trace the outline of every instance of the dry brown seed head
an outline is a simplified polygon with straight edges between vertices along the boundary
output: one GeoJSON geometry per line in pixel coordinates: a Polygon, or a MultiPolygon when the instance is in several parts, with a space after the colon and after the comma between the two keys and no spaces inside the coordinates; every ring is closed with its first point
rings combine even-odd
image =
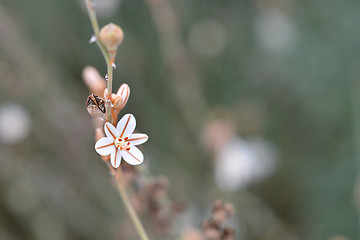
{"type": "Polygon", "coordinates": [[[235,213],[235,209],[233,204],[228,202],[228,204],[227,202],[224,206],[224,208],[227,214],[227,217],[230,217],[234,215],[235,213]]]}
{"type": "Polygon", "coordinates": [[[234,240],[235,232],[235,230],[231,227],[225,227],[223,230],[221,238],[223,240],[234,240]]]}
{"type": "Polygon", "coordinates": [[[218,209],[223,209],[224,205],[224,202],[222,200],[218,199],[213,203],[212,210],[214,212],[220,210],[218,209]]]}
{"type": "Polygon", "coordinates": [[[205,240],[205,239],[202,233],[198,230],[194,229],[189,229],[191,230],[187,230],[182,233],[181,240],[205,240]]]}
{"type": "Polygon", "coordinates": [[[220,209],[214,212],[213,213],[213,217],[212,215],[213,220],[219,223],[220,224],[227,219],[227,214],[225,210],[224,209],[220,209]]]}

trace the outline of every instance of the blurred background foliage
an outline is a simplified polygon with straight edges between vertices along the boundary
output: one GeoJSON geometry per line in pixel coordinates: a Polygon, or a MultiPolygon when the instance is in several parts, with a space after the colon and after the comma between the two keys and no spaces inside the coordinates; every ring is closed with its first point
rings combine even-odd
{"type": "MultiPolygon", "coordinates": [[[[215,1],[209,0],[183,1],[153,0],[106,0],[97,2],[100,26],[112,22],[119,24],[125,32],[125,39],[118,52],[114,82],[114,90],[125,81],[131,87],[131,96],[123,113],[132,112],[137,118],[138,130],[149,135],[151,140],[143,146],[147,165],[155,175],[166,175],[171,183],[170,194],[173,198],[186,199],[188,212],[179,225],[200,228],[202,220],[209,216],[212,202],[218,197],[234,203],[237,212],[231,224],[236,229],[237,239],[335,239],[337,235],[352,239],[359,239],[358,202],[354,192],[360,151],[359,83],[359,55],[357,51],[360,41],[360,1],[351,1],[232,0],[215,1]],[[250,155],[259,156],[251,166],[239,166],[231,186],[223,182],[228,170],[216,170],[223,165],[218,149],[211,149],[211,139],[217,139],[217,134],[208,133],[212,123],[221,121],[220,127],[213,130],[220,135],[229,130],[250,155]],[[267,151],[260,154],[250,146],[254,141],[267,151]],[[260,174],[254,174],[262,166],[266,166],[260,174]]],[[[86,110],[85,101],[89,93],[82,80],[82,69],[88,65],[94,66],[105,76],[106,68],[100,52],[95,45],[88,44],[92,30],[82,1],[35,0],[31,1],[1,0],[0,5],[0,213],[0,239],[119,239],[119,232],[127,218],[120,200],[110,183],[110,176],[94,150],[94,132],[91,119],[86,110]]],[[[214,142],[223,149],[230,145],[214,142]]]]}

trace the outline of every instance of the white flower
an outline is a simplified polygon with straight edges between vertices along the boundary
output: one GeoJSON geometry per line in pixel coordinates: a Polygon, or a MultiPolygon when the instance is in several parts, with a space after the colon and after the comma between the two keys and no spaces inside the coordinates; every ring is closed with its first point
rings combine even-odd
{"type": "Polygon", "coordinates": [[[97,141],[95,145],[95,149],[98,154],[105,156],[111,154],[110,160],[113,167],[118,168],[121,162],[122,157],[128,164],[134,165],[138,165],[142,163],[144,159],[142,152],[135,146],[145,142],[148,140],[148,136],[146,134],[138,133],[133,133],[136,125],[135,117],[131,114],[125,114],[120,120],[115,128],[111,123],[107,122],[104,126],[105,133],[107,137],[102,138],[97,141]]]}

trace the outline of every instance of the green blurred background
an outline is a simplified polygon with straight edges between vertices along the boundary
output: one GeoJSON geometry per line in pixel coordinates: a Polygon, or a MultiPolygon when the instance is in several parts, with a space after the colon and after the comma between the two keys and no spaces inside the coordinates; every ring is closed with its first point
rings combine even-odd
{"type": "MultiPolygon", "coordinates": [[[[200,228],[202,220],[210,216],[211,203],[218,198],[233,202],[237,211],[230,223],[236,230],[238,239],[264,240],[269,239],[330,239],[337,235],[359,240],[359,229],[356,190],[357,170],[360,163],[359,53],[360,33],[360,2],[354,0],[344,1],[238,0],[201,0],[193,1],[143,0],[100,0],[96,1],[100,26],[113,22],[121,26],[125,33],[125,39],[119,49],[114,76],[114,90],[125,82],[131,87],[131,96],[123,113],[132,112],[137,118],[137,130],[149,134],[150,139],[143,147],[146,163],[154,175],[167,175],[171,184],[170,197],[187,200],[187,213],[177,223],[179,229],[189,226],[200,228]],[[208,142],[218,136],[207,132],[216,120],[230,126],[231,135],[245,150],[246,156],[236,147],[235,152],[241,156],[233,161],[246,161],[248,155],[252,156],[251,164],[241,164],[233,174],[238,180],[224,179],[227,169],[221,170],[224,151],[211,149],[208,142]],[[227,180],[235,184],[230,186],[221,182],[227,180]],[[262,149],[260,154],[254,144],[262,149]]],[[[118,239],[118,230],[127,219],[121,201],[112,187],[107,169],[94,150],[94,131],[91,118],[86,111],[85,101],[89,93],[82,80],[81,74],[84,67],[92,64],[105,76],[106,65],[96,44],[87,44],[93,32],[82,1],[30,0],[0,0],[0,239],[8,240],[47,239],[118,239]]],[[[226,129],[219,127],[214,129],[222,136],[226,129]]],[[[224,149],[230,145],[214,143],[224,149]]]]}

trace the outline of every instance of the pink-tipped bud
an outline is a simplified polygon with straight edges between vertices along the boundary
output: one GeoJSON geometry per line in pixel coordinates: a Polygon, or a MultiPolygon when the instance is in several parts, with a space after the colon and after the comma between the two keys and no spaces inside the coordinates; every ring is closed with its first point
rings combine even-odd
{"type": "Polygon", "coordinates": [[[85,68],[84,69],[82,73],[83,79],[88,88],[89,88],[90,92],[100,97],[103,97],[104,90],[106,87],[106,83],[99,73],[94,67],[89,66],[85,68]]]}
{"type": "Polygon", "coordinates": [[[118,47],[121,43],[123,41],[124,35],[123,31],[119,26],[112,23],[110,23],[106,25],[100,30],[100,39],[103,44],[104,44],[108,51],[112,61],[114,61],[118,47]]]}
{"type": "Polygon", "coordinates": [[[119,88],[116,95],[117,95],[117,98],[115,102],[114,103],[114,108],[120,110],[124,108],[129,98],[130,94],[130,89],[128,85],[124,83],[119,88]]]}

